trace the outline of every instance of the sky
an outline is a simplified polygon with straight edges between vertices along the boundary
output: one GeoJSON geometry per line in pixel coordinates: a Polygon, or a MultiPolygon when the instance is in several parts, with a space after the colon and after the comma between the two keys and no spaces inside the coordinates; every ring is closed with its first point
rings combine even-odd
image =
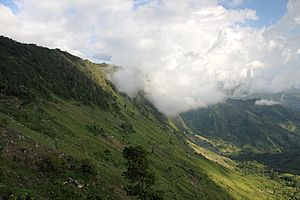
{"type": "Polygon", "coordinates": [[[277,93],[300,87],[300,0],[294,0],[135,0],[42,0],[0,0],[0,34],[22,42],[33,43],[51,48],[59,48],[86,59],[96,62],[106,61],[122,67],[110,78],[120,91],[125,92],[130,96],[135,96],[140,90],[144,91],[148,99],[153,102],[158,109],[168,115],[175,115],[181,112],[222,102],[230,96],[241,97],[247,94],[266,93],[277,93]]]}
{"type": "Polygon", "coordinates": [[[234,0],[236,1],[221,0],[220,3],[222,5],[226,8],[229,9],[246,9],[244,8],[255,10],[258,17],[258,20],[250,21],[248,22],[249,26],[259,28],[269,26],[276,23],[285,13],[286,12],[287,4],[288,0],[234,0]]]}

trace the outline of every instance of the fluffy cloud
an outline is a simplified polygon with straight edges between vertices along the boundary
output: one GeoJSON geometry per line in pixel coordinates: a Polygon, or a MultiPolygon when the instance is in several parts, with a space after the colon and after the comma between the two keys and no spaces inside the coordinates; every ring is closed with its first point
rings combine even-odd
{"type": "MultiPolygon", "coordinates": [[[[58,47],[80,56],[96,60],[109,59],[113,63],[123,67],[111,78],[118,88],[132,96],[142,89],[146,92],[147,96],[162,112],[172,115],[191,109],[223,101],[228,94],[241,95],[262,92],[279,92],[300,86],[300,56],[299,52],[300,34],[300,1],[294,0],[289,0],[287,13],[277,24],[261,29],[247,27],[247,21],[257,19],[255,11],[246,9],[238,10],[228,10],[218,4],[218,0],[204,0],[200,1],[192,0],[155,0],[142,2],[129,0],[98,0],[82,1],[16,0],[18,10],[15,14],[8,8],[0,4],[0,33],[18,40],[26,42],[32,42],[50,47],[58,47]]],[[[240,1],[229,1],[232,3],[240,1]]]]}
{"type": "Polygon", "coordinates": [[[271,106],[280,104],[281,103],[272,100],[263,99],[255,101],[255,105],[262,106],[271,106]]]}

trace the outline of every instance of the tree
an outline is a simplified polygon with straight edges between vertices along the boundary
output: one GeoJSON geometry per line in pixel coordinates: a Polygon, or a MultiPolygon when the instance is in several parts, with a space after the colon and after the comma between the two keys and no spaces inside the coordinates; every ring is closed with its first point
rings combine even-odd
{"type": "Polygon", "coordinates": [[[127,170],[123,174],[124,177],[129,180],[129,184],[125,188],[128,196],[138,196],[141,200],[152,199],[162,199],[162,191],[155,191],[151,188],[155,183],[155,178],[154,173],[150,170],[149,165],[148,154],[142,146],[138,146],[132,147],[126,147],[123,151],[123,157],[127,160],[126,164],[127,170]]]}

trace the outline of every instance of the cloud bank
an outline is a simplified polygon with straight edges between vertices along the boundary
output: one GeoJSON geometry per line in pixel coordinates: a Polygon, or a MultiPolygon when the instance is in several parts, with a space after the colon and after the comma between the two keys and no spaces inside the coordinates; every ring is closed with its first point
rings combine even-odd
{"type": "MultiPolygon", "coordinates": [[[[258,19],[254,10],[244,9],[227,9],[220,5],[217,0],[171,0],[134,1],[130,0],[91,0],[87,1],[75,0],[71,1],[49,0],[16,0],[18,10],[14,12],[9,8],[0,4],[0,34],[25,42],[31,42],[50,47],[58,47],[80,56],[94,60],[108,59],[112,63],[122,67],[111,79],[120,90],[133,97],[139,90],[144,90],[148,97],[157,107],[161,111],[170,115],[174,115],[180,112],[224,101],[229,93],[237,96],[246,94],[259,93],[274,93],[293,88],[300,88],[300,1],[292,0],[288,2],[287,12],[280,21],[269,27],[265,27],[260,29],[249,27],[247,21],[258,19]]],[[[231,5],[238,5],[241,1],[233,0],[231,5]]]]}

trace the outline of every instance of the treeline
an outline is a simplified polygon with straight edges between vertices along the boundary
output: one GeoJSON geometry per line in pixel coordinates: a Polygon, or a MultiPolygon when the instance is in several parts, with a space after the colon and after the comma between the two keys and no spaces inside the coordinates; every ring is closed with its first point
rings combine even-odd
{"type": "Polygon", "coordinates": [[[18,43],[10,39],[0,36],[0,89],[0,93],[6,95],[15,96],[29,102],[34,100],[38,97],[51,98],[53,94],[63,98],[78,100],[86,104],[93,103],[98,105],[104,108],[109,106],[109,102],[113,99],[110,95],[80,70],[78,66],[83,65],[85,61],[68,53],[57,50],[52,50],[31,44],[24,44],[18,43]]]}

